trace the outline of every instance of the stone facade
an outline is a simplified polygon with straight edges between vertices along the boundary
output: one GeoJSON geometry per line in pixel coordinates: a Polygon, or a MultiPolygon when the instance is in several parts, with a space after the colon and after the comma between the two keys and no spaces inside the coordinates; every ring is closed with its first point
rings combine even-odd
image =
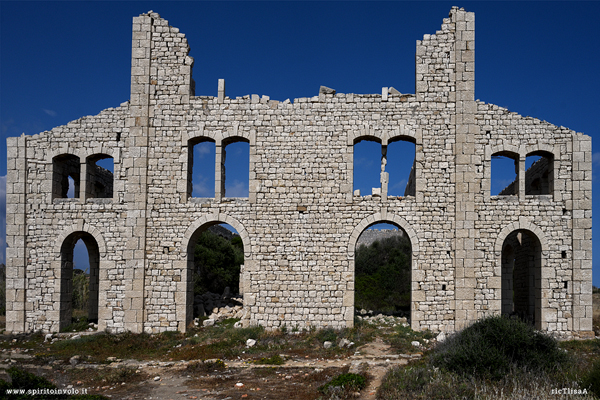
{"type": "Polygon", "coordinates": [[[523,313],[540,329],[562,336],[583,336],[592,331],[591,139],[587,136],[474,99],[474,14],[454,7],[437,33],[425,35],[416,45],[416,94],[402,94],[384,87],[381,94],[341,94],[324,87],[317,96],[280,102],[253,95],[233,99],[226,96],[224,81],[219,81],[217,96],[195,96],[192,63],[186,37],[154,12],[133,19],[131,93],[129,102],[36,135],[8,139],[7,218],[7,330],[11,332],[56,331],[69,322],[72,245],[81,237],[92,251],[91,269],[98,272],[98,328],[112,332],[185,330],[192,318],[191,268],[195,238],[206,228],[221,222],[232,225],[242,237],[245,255],[243,274],[244,325],[338,328],[352,326],[354,318],[354,250],[361,231],[378,222],[394,223],[405,232],[412,244],[412,293],[411,328],[453,332],[488,314],[523,313]],[[361,139],[374,140],[382,144],[382,187],[367,196],[353,195],[353,149],[361,139]],[[415,143],[416,153],[409,191],[403,196],[387,196],[386,145],[399,139],[415,143]],[[224,148],[236,140],[249,143],[249,197],[232,199],[225,194],[224,148]],[[191,197],[192,146],[204,140],[215,143],[215,196],[199,199],[191,197]],[[507,155],[517,161],[518,177],[514,196],[490,196],[492,155],[507,155]],[[533,153],[548,158],[551,182],[541,194],[526,194],[525,157],[533,153]],[[111,196],[105,173],[99,173],[94,162],[110,156],[115,162],[111,196]],[[74,181],[75,198],[65,198],[68,177],[74,181]],[[514,305],[511,294],[524,284],[527,291],[518,293],[514,305]]]}

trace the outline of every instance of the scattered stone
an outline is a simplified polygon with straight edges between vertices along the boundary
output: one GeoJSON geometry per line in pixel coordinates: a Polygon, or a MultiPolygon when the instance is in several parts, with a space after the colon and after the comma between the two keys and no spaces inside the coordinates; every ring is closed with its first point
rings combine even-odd
{"type": "Polygon", "coordinates": [[[333,344],[333,343],[329,341],[325,341],[323,344],[324,348],[327,349],[331,348],[333,344]]]}
{"type": "Polygon", "coordinates": [[[70,364],[73,366],[77,365],[78,364],[80,360],[80,356],[79,355],[75,355],[69,359],[70,364]]]}
{"type": "Polygon", "coordinates": [[[256,340],[252,339],[248,339],[246,342],[246,346],[248,347],[252,347],[256,344],[256,340]]]}
{"type": "Polygon", "coordinates": [[[233,326],[235,328],[241,328],[242,326],[242,325],[241,321],[236,322],[233,326]]]}
{"type": "Polygon", "coordinates": [[[240,382],[238,382],[237,384],[236,382],[236,387],[240,387],[240,388],[244,386],[244,384],[240,382]]]}
{"type": "Polygon", "coordinates": [[[81,337],[81,335],[75,335],[71,337],[71,339],[76,340],[76,339],[80,339],[81,337]]]}
{"type": "Polygon", "coordinates": [[[331,94],[335,95],[336,94],[336,90],[333,89],[325,86],[320,86],[319,93],[320,94],[331,94]]]}
{"type": "Polygon", "coordinates": [[[155,381],[159,381],[160,380],[160,376],[156,376],[152,379],[155,381]]]}
{"type": "Polygon", "coordinates": [[[446,340],[446,336],[444,332],[442,332],[436,337],[436,341],[439,343],[441,343],[445,341],[446,340]]]}
{"type": "Polygon", "coordinates": [[[52,340],[53,339],[53,335],[50,333],[48,334],[46,334],[45,337],[44,342],[47,342],[52,340]]]}
{"type": "Polygon", "coordinates": [[[338,345],[340,348],[349,347],[353,344],[352,342],[346,339],[341,339],[338,345]]]}
{"type": "Polygon", "coordinates": [[[411,344],[412,346],[420,348],[418,347],[421,347],[421,343],[417,341],[412,341],[411,344]]]}
{"type": "Polygon", "coordinates": [[[204,327],[213,326],[215,324],[215,320],[213,319],[208,319],[203,321],[203,325],[204,327]]]}

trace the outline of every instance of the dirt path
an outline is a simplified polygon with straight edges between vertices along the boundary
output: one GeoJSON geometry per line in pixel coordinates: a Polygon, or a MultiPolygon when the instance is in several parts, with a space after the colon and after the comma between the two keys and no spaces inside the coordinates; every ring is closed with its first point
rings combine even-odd
{"type": "Polygon", "coordinates": [[[226,361],[227,368],[223,371],[212,371],[206,374],[196,375],[187,373],[187,362],[171,363],[139,364],[138,369],[148,377],[133,387],[128,385],[101,390],[97,393],[108,395],[115,399],[131,400],[172,399],[193,399],[212,400],[241,399],[304,400],[319,397],[316,388],[337,374],[344,372],[363,372],[370,375],[371,379],[367,388],[361,392],[359,399],[375,399],[376,392],[385,374],[390,367],[407,364],[410,360],[420,358],[420,354],[404,355],[393,354],[389,345],[378,338],[373,342],[358,348],[355,354],[349,357],[329,360],[321,359],[287,359],[284,365],[272,366],[256,365],[241,361],[226,361]]]}

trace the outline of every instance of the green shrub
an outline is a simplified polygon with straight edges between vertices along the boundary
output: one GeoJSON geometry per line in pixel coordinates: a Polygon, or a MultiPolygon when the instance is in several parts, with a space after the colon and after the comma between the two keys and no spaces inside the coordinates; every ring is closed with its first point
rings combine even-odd
{"type": "Polygon", "coordinates": [[[284,364],[284,360],[281,356],[277,354],[267,358],[263,357],[259,359],[254,361],[255,364],[270,365],[280,365],[284,364]]]}
{"type": "Polygon", "coordinates": [[[582,383],[582,387],[587,389],[592,392],[595,396],[600,397],[600,360],[597,360],[592,367],[584,377],[582,383]]]}
{"type": "MultiPolygon", "coordinates": [[[[12,367],[6,370],[11,379],[10,383],[0,379],[0,392],[4,395],[7,400],[22,400],[35,398],[33,396],[25,394],[22,395],[18,394],[7,395],[7,390],[12,389],[25,389],[23,390],[32,389],[56,389],[56,386],[46,379],[21,369],[14,367],[12,367]]],[[[36,399],[63,399],[67,396],[49,395],[42,395],[35,396],[36,399]]]]}
{"type": "Polygon", "coordinates": [[[431,358],[434,365],[460,374],[464,374],[497,380],[515,369],[532,372],[541,371],[554,371],[563,363],[567,361],[566,353],[560,349],[556,340],[536,330],[531,326],[519,320],[500,316],[494,316],[479,321],[450,337],[436,348],[431,358]]]}
{"type": "Polygon", "coordinates": [[[323,394],[330,394],[333,392],[356,392],[361,390],[365,388],[367,382],[365,377],[358,374],[348,373],[338,375],[329,382],[319,387],[318,391],[323,394]]]}
{"type": "Polygon", "coordinates": [[[338,336],[338,332],[335,330],[331,328],[324,328],[326,329],[322,329],[317,332],[316,337],[321,343],[327,341],[331,341],[329,342],[335,343],[338,336]]]}
{"type": "Polygon", "coordinates": [[[399,367],[391,368],[383,379],[382,383],[377,392],[377,399],[384,400],[393,400],[409,398],[415,400],[469,399],[474,398],[475,390],[474,385],[470,381],[457,376],[453,374],[436,370],[422,362],[408,367],[399,367]]]}

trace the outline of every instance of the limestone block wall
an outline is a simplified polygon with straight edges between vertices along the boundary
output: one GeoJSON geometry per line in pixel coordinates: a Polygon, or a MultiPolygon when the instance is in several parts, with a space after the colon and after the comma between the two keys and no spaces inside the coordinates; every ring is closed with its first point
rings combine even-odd
{"type": "Polygon", "coordinates": [[[131,98],[127,103],[40,134],[8,140],[7,215],[7,329],[13,332],[58,330],[65,326],[69,308],[68,295],[69,247],[75,238],[83,238],[97,253],[99,328],[111,332],[185,330],[191,321],[193,301],[191,278],[195,240],[204,229],[223,222],[236,228],[244,245],[244,266],[241,279],[245,325],[260,324],[271,329],[286,325],[300,328],[353,326],[354,313],[354,253],[360,233],[377,222],[389,222],[402,229],[412,244],[411,325],[415,330],[454,331],[486,315],[499,314],[513,305],[502,306],[512,283],[503,278],[503,257],[516,234],[523,231],[539,241],[539,265],[527,293],[533,293],[535,325],[562,336],[584,335],[591,330],[591,140],[585,135],[474,100],[474,14],[454,7],[438,31],[416,42],[416,94],[402,94],[384,87],[381,94],[356,95],[324,90],[314,97],[281,102],[255,95],[233,98],[226,97],[224,81],[219,81],[217,96],[196,96],[192,76],[193,62],[185,36],[154,12],[133,19],[131,98]],[[383,150],[396,139],[415,143],[415,159],[408,190],[403,197],[387,196],[386,173],[383,169],[381,194],[353,195],[353,156],[355,143],[366,138],[381,143],[383,150]],[[552,156],[552,192],[548,195],[525,195],[525,174],[520,171],[517,196],[490,196],[491,156],[509,152],[524,166],[526,156],[533,153],[552,156]],[[249,145],[249,197],[232,198],[224,191],[226,146],[240,140],[249,145]],[[192,147],[203,140],[215,143],[215,197],[191,197],[192,147]],[[111,176],[94,168],[96,159],[113,157],[112,195],[90,191],[92,179],[106,186],[111,176]],[[70,176],[78,186],[76,198],[65,198],[65,179],[70,176]]]}

